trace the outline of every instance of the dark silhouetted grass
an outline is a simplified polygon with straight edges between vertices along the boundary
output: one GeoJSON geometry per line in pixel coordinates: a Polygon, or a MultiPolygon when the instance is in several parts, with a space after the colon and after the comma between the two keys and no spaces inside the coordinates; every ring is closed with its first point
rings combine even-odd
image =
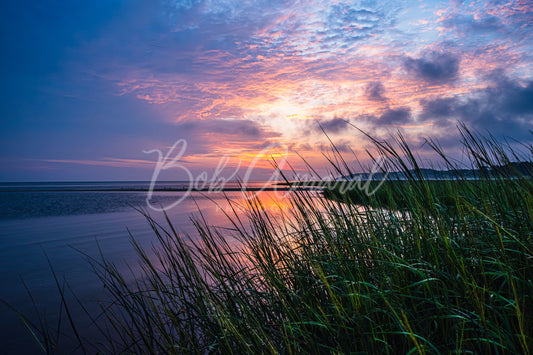
{"type": "MultiPolygon", "coordinates": [[[[108,291],[111,301],[101,304],[100,324],[108,342],[92,345],[106,353],[288,353],[423,353],[528,354],[533,351],[533,187],[531,179],[516,174],[475,181],[458,177],[455,181],[427,182],[420,173],[418,161],[402,138],[392,143],[374,142],[384,161],[384,170],[406,172],[407,181],[386,183],[371,197],[358,192],[334,193],[335,199],[318,197],[316,193],[303,190],[294,192],[290,199],[291,208],[273,214],[257,199],[248,200],[246,221],[238,213],[228,214],[234,228],[222,230],[214,228],[201,218],[195,221],[200,239],[188,238],[177,233],[169,219],[164,227],[145,214],[159,243],[154,249],[155,258],[136,245],[143,272],[132,282],[108,260],[92,260],[95,270],[108,291]],[[227,242],[231,237],[240,241],[237,245],[227,242]]],[[[490,138],[477,137],[461,126],[465,155],[471,168],[498,167],[512,161],[531,161],[531,148],[520,154],[490,138]]],[[[436,145],[430,142],[442,158],[442,166],[448,169],[457,168],[436,145]]],[[[47,334],[46,347],[53,353],[58,346],[48,329],[40,334],[47,334]]],[[[340,175],[351,175],[342,161],[336,167],[340,175]]]]}

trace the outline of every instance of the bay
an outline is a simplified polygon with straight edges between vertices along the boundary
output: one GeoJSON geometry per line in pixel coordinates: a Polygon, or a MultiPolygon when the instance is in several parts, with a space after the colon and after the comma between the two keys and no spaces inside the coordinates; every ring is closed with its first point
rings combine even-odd
{"type": "MultiPolygon", "coordinates": [[[[37,311],[53,324],[57,322],[61,299],[52,272],[52,267],[62,285],[68,285],[95,316],[99,310],[96,301],[103,293],[102,287],[85,258],[84,254],[97,258],[102,254],[125,271],[136,268],[137,258],[129,236],[130,232],[140,245],[149,250],[155,241],[155,237],[145,218],[137,209],[144,209],[164,226],[164,213],[148,209],[146,203],[148,182],[130,182],[96,183],[0,183],[0,298],[34,321],[38,322],[37,311]],[[24,284],[28,287],[35,301],[27,294],[24,284]]],[[[224,212],[230,212],[227,198],[242,206],[246,205],[243,192],[235,191],[239,184],[228,185],[230,191],[216,192],[209,191],[188,193],[182,189],[187,184],[177,182],[158,186],[151,199],[154,206],[168,207],[187,193],[186,198],[167,212],[173,224],[181,235],[195,238],[195,230],[190,217],[202,215],[210,225],[229,228],[230,224],[224,212]]],[[[40,348],[15,312],[2,303],[0,307],[0,353],[5,354],[35,353],[40,348]]],[[[73,313],[88,337],[97,336],[96,328],[83,315],[83,311],[73,303],[73,313]]],[[[288,193],[281,191],[257,192],[267,208],[277,209],[274,201],[281,199],[288,193]]],[[[256,190],[266,186],[264,182],[253,182],[250,186],[256,190]]],[[[69,325],[62,324],[67,334],[69,325]]],[[[244,210],[237,209],[239,214],[245,214],[244,210]]]]}

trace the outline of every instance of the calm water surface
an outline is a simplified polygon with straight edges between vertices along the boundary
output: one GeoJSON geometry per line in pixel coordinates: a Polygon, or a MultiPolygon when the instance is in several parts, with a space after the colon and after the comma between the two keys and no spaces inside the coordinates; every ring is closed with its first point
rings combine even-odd
{"type": "MultiPolygon", "coordinates": [[[[66,280],[79,298],[85,301],[91,311],[97,312],[96,299],[102,295],[102,288],[80,251],[98,257],[98,244],[104,255],[125,270],[127,263],[135,267],[137,259],[129,238],[128,228],[141,246],[149,247],[156,240],[145,219],[135,208],[146,208],[146,183],[136,182],[132,183],[68,183],[0,184],[0,297],[36,321],[35,310],[21,280],[29,287],[40,311],[48,316],[52,324],[57,317],[59,306],[59,297],[48,259],[61,280],[66,280]]],[[[242,192],[238,191],[226,192],[193,192],[178,205],[167,211],[173,223],[180,232],[194,237],[195,231],[190,219],[192,215],[203,214],[210,224],[223,227],[229,224],[222,210],[228,208],[225,195],[231,199],[244,202],[242,192]]],[[[0,303],[0,354],[36,353],[39,349],[15,313],[0,303]]],[[[169,182],[163,190],[154,192],[152,201],[154,205],[168,206],[185,194],[180,188],[183,184],[169,182]]],[[[267,206],[287,192],[271,192],[258,193],[267,206]]],[[[156,220],[164,222],[162,213],[148,210],[156,220]]],[[[90,336],[92,326],[86,322],[82,325],[90,336]]],[[[251,186],[261,187],[265,184],[258,182],[251,186]]],[[[81,311],[75,308],[75,314],[79,315],[81,311]]]]}

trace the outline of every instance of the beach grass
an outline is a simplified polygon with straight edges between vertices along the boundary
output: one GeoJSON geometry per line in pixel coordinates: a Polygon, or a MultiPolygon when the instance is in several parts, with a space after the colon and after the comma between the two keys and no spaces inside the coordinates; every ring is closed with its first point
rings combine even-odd
{"type": "MultiPolygon", "coordinates": [[[[255,198],[247,199],[246,218],[236,211],[241,207],[230,201],[236,213],[227,212],[233,228],[216,229],[200,216],[195,221],[199,239],[178,234],[169,218],[163,226],[144,212],[157,240],[151,255],[136,244],[142,272],[133,281],[106,258],[89,260],[108,293],[107,301],[101,302],[101,315],[91,315],[100,326],[105,341],[90,344],[79,330],[78,350],[87,352],[171,354],[192,353],[256,354],[301,353],[478,354],[533,353],[533,184],[531,177],[506,171],[486,179],[473,180],[457,175],[455,180],[427,181],[420,172],[419,161],[402,137],[390,142],[374,141],[383,171],[402,171],[408,177],[402,181],[386,181],[371,196],[358,187],[344,192],[337,185],[326,192],[327,197],[304,189],[294,191],[289,198],[290,208],[274,213],[255,198]]],[[[466,163],[472,169],[503,166],[514,161],[532,161],[533,151],[526,145],[520,152],[489,137],[478,136],[460,125],[466,163]]],[[[46,351],[55,353],[62,347],[50,330],[36,328],[36,333],[46,351]]],[[[447,170],[459,169],[436,144],[429,142],[447,170]]],[[[342,160],[335,168],[339,175],[351,175],[342,160]]],[[[370,187],[377,187],[380,182],[372,182],[370,187]]]]}

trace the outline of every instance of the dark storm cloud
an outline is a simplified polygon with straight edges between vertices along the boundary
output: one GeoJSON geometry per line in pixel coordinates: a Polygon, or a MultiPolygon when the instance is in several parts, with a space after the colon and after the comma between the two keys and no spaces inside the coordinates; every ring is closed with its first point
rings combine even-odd
{"type": "Polygon", "coordinates": [[[374,81],[366,85],[365,90],[365,96],[370,99],[376,101],[386,101],[387,99],[384,95],[386,90],[385,89],[382,83],[378,81],[374,81]]]}
{"type": "Polygon", "coordinates": [[[459,71],[460,57],[451,53],[437,53],[433,52],[423,57],[415,59],[408,57],[404,60],[404,66],[410,74],[412,74],[416,77],[430,83],[446,83],[454,81],[457,77],[459,71]]]}
{"type": "Polygon", "coordinates": [[[468,99],[462,99],[458,97],[421,101],[422,111],[421,118],[427,120],[433,120],[438,124],[443,124],[457,120],[462,121],[477,129],[486,130],[500,136],[510,136],[517,139],[530,138],[529,130],[533,129],[533,80],[522,81],[510,79],[497,71],[491,78],[492,83],[468,99]]]}

